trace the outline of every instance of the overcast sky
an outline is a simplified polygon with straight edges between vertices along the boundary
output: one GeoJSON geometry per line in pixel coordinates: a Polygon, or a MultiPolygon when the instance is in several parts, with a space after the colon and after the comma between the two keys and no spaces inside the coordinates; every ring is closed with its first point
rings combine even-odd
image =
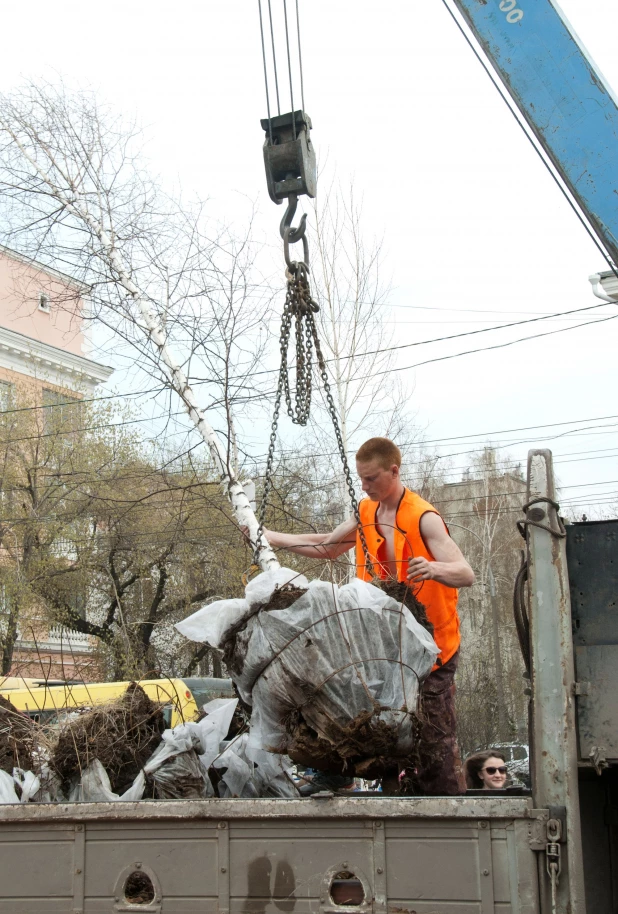
{"type": "MultiPolygon", "coordinates": [[[[320,159],[364,196],[365,233],[383,238],[393,285],[392,308],[385,320],[395,322],[399,343],[410,343],[523,318],[596,304],[587,275],[605,268],[601,256],[568,207],[454,25],[441,1],[300,0],[306,102],[320,159]]],[[[277,244],[280,213],[265,193],[259,120],[265,108],[256,0],[165,3],[141,0],[96,4],[33,0],[27,5],[6,5],[3,10],[4,47],[0,60],[0,88],[5,91],[25,77],[62,75],[100,90],[102,96],[147,125],[152,168],[185,189],[210,197],[213,214],[242,221],[250,200],[259,202],[258,231],[277,244]]],[[[508,453],[524,459],[529,445],[553,447],[566,500],[575,497],[618,502],[618,419],[615,415],[618,322],[607,321],[505,348],[412,368],[418,362],[592,320],[578,315],[470,338],[401,350],[397,360],[413,390],[413,405],[429,439],[447,439],[479,432],[478,442],[515,440],[508,453]],[[503,431],[587,419],[594,421],[523,433],[503,431]]],[[[618,12],[615,0],[564,0],[561,6],[611,86],[618,88],[618,56],[615,52],[618,12]]],[[[604,318],[616,311],[610,306],[591,313],[604,318]]],[[[447,452],[467,449],[445,440],[447,452]]]]}

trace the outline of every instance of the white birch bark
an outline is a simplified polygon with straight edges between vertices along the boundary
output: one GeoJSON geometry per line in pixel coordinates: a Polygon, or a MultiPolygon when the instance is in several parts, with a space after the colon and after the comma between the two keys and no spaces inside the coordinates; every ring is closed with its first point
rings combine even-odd
{"type": "MultiPolygon", "coordinates": [[[[29,153],[9,123],[0,121],[1,128],[10,136],[41,182],[49,189],[49,193],[67,210],[73,213],[88,229],[97,240],[100,247],[100,256],[105,259],[138,309],[144,324],[143,329],[158,353],[171,386],[180,397],[192,422],[208,447],[215,466],[221,477],[221,484],[230,501],[239,525],[247,527],[252,541],[257,541],[258,523],[249,501],[227,455],[225,448],[199,406],[187,378],[168,347],[165,334],[156,315],[148,305],[146,297],[131,278],[130,269],[123,261],[115,246],[111,235],[101,222],[94,217],[87,204],[74,189],[69,194],[52,181],[49,175],[29,153]]],[[[259,563],[263,571],[274,570],[280,567],[274,552],[262,533],[259,563]]],[[[62,164],[55,159],[50,148],[45,149],[54,166],[67,182],[67,187],[74,187],[70,177],[63,173],[62,164]]]]}

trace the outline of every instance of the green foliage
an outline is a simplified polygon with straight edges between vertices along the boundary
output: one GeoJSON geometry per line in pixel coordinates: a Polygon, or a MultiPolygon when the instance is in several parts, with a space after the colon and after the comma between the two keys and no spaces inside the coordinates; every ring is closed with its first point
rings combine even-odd
{"type": "MultiPolygon", "coordinates": [[[[0,635],[3,674],[9,672],[18,635],[32,641],[56,624],[94,637],[106,677],[123,678],[180,671],[189,661],[186,642],[174,633],[173,622],[192,612],[201,601],[238,592],[241,574],[249,562],[228,514],[224,496],[207,466],[177,459],[161,469],[155,465],[146,446],[126,423],[129,415],[116,405],[83,403],[73,406],[60,405],[4,411],[0,424],[0,585],[2,597],[0,635]]],[[[15,403],[35,403],[36,388],[15,391],[15,403]]]]}

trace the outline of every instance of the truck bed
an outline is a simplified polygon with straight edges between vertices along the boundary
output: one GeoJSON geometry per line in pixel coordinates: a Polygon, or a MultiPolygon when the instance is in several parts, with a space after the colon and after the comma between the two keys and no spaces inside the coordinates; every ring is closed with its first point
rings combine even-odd
{"type": "Polygon", "coordinates": [[[489,797],[441,798],[336,797],[320,799],[286,800],[282,799],[118,802],[0,807],[0,914],[106,914],[110,912],[147,911],[162,914],[246,914],[368,912],[387,914],[530,914],[538,913],[537,856],[548,811],[534,809],[529,797],[489,797]],[[154,888],[152,900],[130,903],[125,892],[126,880],[135,872],[146,874],[154,888]]]}

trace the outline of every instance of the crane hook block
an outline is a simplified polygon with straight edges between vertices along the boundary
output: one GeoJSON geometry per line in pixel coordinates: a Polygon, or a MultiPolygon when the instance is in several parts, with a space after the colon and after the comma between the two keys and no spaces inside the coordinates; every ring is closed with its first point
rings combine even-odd
{"type": "Polygon", "coordinates": [[[317,178],[315,150],[310,138],[311,118],[301,110],[261,120],[261,125],[265,132],[265,140],[263,149],[267,183],[270,198],[278,205],[291,194],[315,197],[317,188],[317,178]]]}

